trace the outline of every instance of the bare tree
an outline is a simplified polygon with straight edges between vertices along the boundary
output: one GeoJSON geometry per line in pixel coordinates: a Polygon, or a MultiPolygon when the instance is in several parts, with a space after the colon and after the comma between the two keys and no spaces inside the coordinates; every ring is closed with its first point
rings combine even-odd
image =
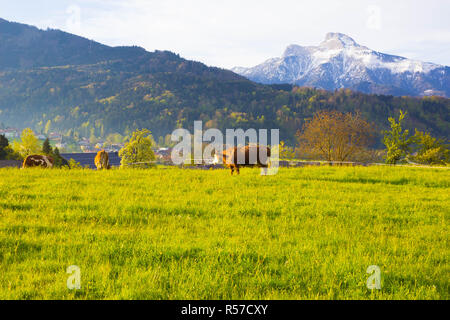
{"type": "Polygon", "coordinates": [[[350,113],[342,113],[338,111],[318,111],[313,118],[305,123],[302,131],[297,131],[297,136],[301,152],[317,156],[328,161],[348,161],[356,155],[361,153],[369,147],[373,140],[375,131],[373,125],[364,120],[358,112],[354,114],[350,113]]]}

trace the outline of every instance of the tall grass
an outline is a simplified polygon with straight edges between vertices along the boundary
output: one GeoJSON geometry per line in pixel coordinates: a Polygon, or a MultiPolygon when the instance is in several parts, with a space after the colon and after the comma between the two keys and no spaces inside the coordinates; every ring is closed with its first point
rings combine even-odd
{"type": "Polygon", "coordinates": [[[240,176],[231,176],[227,170],[192,170],[172,169],[95,171],[84,170],[0,169],[0,299],[449,299],[449,194],[450,174],[448,170],[416,168],[376,167],[362,168],[309,167],[295,169],[281,169],[276,176],[260,176],[258,169],[243,169],[240,176]],[[373,291],[366,288],[367,267],[378,264],[382,273],[382,289],[373,291]],[[75,264],[81,268],[81,290],[68,290],[66,268],[75,264]]]}

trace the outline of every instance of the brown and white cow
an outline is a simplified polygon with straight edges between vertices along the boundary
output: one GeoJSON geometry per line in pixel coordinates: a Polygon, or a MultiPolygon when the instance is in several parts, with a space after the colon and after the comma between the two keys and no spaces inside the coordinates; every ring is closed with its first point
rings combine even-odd
{"type": "Polygon", "coordinates": [[[95,165],[97,168],[97,170],[106,169],[110,169],[109,161],[109,157],[107,152],[104,150],[102,150],[97,153],[97,154],[94,161],[95,165]]]}
{"type": "MultiPolygon", "coordinates": [[[[254,145],[242,147],[234,147],[223,151],[222,156],[223,163],[226,167],[231,169],[231,174],[232,176],[235,170],[240,175],[239,167],[253,167],[255,166],[265,168],[269,167],[271,152],[270,148],[266,146],[254,145]]],[[[215,162],[218,163],[218,157],[219,156],[215,155],[215,162]]]]}
{"type": "Polygon", "coordinates": [[[39,167],[48,168],[52,168],[54,163],[54,159],[53,158],[49,156],[39,155],[30,155],[25,158],[23,163],[22,168],[39,167]]]}

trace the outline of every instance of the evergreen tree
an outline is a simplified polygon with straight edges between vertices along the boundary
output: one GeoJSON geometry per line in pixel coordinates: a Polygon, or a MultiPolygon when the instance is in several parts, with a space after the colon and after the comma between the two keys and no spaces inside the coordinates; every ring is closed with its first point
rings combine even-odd
{"type": "Polygon", "coordinates": [[[57,167],[61,167],[61,158],[59,150],[56,146],[53,151],[54,166],[57,167]]]}
{"type": "Polygon", "coordinates": [[[9,145],[9,141],[8,140],[4,135],[0,135],[0,160],[1,160],[5,159],[8,153],[7,150],[6,150],[9,145]]]}
{"type": "Polygon", "coordinates": [[[70,167],[69,164],[69,163],[66,159],[62,157],[58,148],[56,146],[53,150],[52,154],[54,161],[54,166],[58,168],[65,166],[70,167]]]}
{"type": "Polygon", "coordinates": [[[52,154],[52,150],[49,139],[48,138],[44,141],[42,150],[45,155],[50,155],[52,154]]]}

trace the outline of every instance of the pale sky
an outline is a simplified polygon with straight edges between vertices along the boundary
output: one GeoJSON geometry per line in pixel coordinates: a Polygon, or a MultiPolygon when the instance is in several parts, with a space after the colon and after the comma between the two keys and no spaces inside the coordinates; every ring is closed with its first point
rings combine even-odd
{"type": "Polygon", "coordinates": [[[339,32],[347,34],[361,44],[377,51],[450,66],[450,0],[254,0],[74,0],[0,0],[0,17],[9,20],[34,25],[42,29],[53,28],[64,30],[109,45],[138,45],[149,51],[160,50],[171,50],[185,58],[203,62],[208,65],[229,68],[236,66],[250,67],[258,64],[269,58],[280,57],[288,44],[309,45],[318,45],[328,32],[339,32]]]}

